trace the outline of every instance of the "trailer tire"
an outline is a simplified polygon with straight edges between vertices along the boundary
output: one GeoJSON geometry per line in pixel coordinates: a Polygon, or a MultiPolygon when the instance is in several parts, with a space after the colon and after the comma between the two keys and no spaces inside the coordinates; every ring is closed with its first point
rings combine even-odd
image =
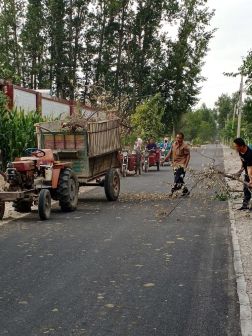
{"type": "Polygon", "coordinates": [[[32,201],[26,200],[18,200],[13,202],[13,206],[15,210],[16,211],[20,213],[27,213],[31,212],[32,201]]]}
{"type": "Polygon", "coordinates": [[[104,186],[104,188],[107,200],[110,201],[115,201],[118,199],[120,192],[120,178],[118,172],[114,169],[110,169],[107,173],[105,177],[104,186]]]}
{"type": "Polygon", "coordinates": [[[2,220],[4,215],[5,209],[5,202],[4,201],[0,201],[0,220],[2,220]]]}
{"type": "Polygon", "coordinates": [[[76,210],[78,201],[78,181],[76,176],[71,169],[67,168],[63,170],[62,170],[60,174],[57,192],[58,194],[59,204],[61,208],[62,211],[66,212],[70,212],[76,210]]]}
{"type": "Polygon", "coordinates": [[[39,216],[41,220],[46,220],[50,218],[51,210],[51,195],[48,189],[42,189],[39,194],[38,203],[38,210],[39,216]]]}

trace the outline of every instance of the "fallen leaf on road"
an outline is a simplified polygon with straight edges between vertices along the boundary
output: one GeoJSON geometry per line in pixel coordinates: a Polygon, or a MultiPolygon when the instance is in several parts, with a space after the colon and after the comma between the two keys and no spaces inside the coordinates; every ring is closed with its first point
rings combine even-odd
{"type": "Polygon", "coordinates": [[[153,283],[147,283],[143,285],[145,288],[153,287],[156,285],[153,283]]]}

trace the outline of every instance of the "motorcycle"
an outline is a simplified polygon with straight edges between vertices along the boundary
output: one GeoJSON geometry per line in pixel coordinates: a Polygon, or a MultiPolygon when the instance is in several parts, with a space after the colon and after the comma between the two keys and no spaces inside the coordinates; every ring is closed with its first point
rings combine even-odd
{"type": "Polygon", "coordinates": [[[123,151],[121,154],[121,173],[123,177],[126,177],[127,176],[128,164],[129,160],[129,156],[128,151],[123,151]]]}
{"type": "Polygon", "coordinates": [[[162,148],[161,151],[161,160],[162,164],[160,165],[164,166],[166,163],[169,167],[170,163],[170,159],[166,159],[164,162],[164,160],[168,153],[170,149],[171,148],[162,148]]]}

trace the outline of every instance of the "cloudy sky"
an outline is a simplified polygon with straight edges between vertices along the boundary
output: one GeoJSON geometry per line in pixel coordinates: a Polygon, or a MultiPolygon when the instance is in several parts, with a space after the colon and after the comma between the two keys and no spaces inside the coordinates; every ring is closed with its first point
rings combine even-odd
{"type": "Polygon", "coordinates": [[[212,20],[212,26],[218,29],[210,43],[210,51],[205,59],[205,63],[202,74],[208,79],[202,84],[199,104],[205,102],[208,107],[213,107],[216,100],[222,93],[226,93],[230,94],[236,91],[238,91],[240,79],[236,78],[225,77],[222,72],[236,72],[239,67],[242,63],[242,59],[252,47],[252,28],[251,24],[252,10],[252,0],[208,0],[209,7],[216,9],[215,16],[212,20]]]}

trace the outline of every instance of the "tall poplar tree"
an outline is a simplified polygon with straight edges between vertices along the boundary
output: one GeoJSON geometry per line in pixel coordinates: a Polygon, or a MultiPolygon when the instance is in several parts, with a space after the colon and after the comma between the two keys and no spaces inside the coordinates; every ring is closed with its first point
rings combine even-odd
{"type": "Polygon", "coordinates": [[[164,120],[168,130],[176,131],[179,125],[182,115],[188,111],[196,103],[198,94],[200,90],[199,84],[203,79],[201,76],[201,72],[203,61],[208,49],[209,42],[215,31],[209,28],[210,22],[214,12],[209,10],[205,0],[183,0],[180,6],[180,22],[177,40],[173,42],[169,42],[169,52],[167,56],[167,66],[163,68],[163,80],[161,86],[162,92],[166,102],[166,110],[164,120]]]}
{"type": "Polygon", "coordinates": [[[0,3],[0,46],[1,44],[0,53],[0,61],[1,67],[0,74],[3,78],[10,79],[15,82],[20,82],[21,78],[21,62],[20,57],[21,53],[20,36],[20,29],[24,13],[25,0],[2,0],[0,3]]]}
{"type": "Polygon", "coordinates": [[[67,97],[67,93],[66,84],[68,80],[67,77],[67,49],[66,51],[67,37],[65,20],[66,10],[66,0],[46,0],[47,9],[48,13],[47,19],[48,39],[49,58],[50,76],[51,91],[55,93],[58,97],[65,98],[67,97]]]}
{"type": "Polygon", "coordinates": [[[48,87],[49,83],[48,65],[47,62],[48,53],[46,51],[48,47],[46,36],[45,6],[44,0],[28,0],[28,4],[27,8],[26,19],[21,35],[22,47],[22,53],[23,57],[22,62],[22,72],[23,80],[24,84],[33,89],[42,88],[48,87]]]}

